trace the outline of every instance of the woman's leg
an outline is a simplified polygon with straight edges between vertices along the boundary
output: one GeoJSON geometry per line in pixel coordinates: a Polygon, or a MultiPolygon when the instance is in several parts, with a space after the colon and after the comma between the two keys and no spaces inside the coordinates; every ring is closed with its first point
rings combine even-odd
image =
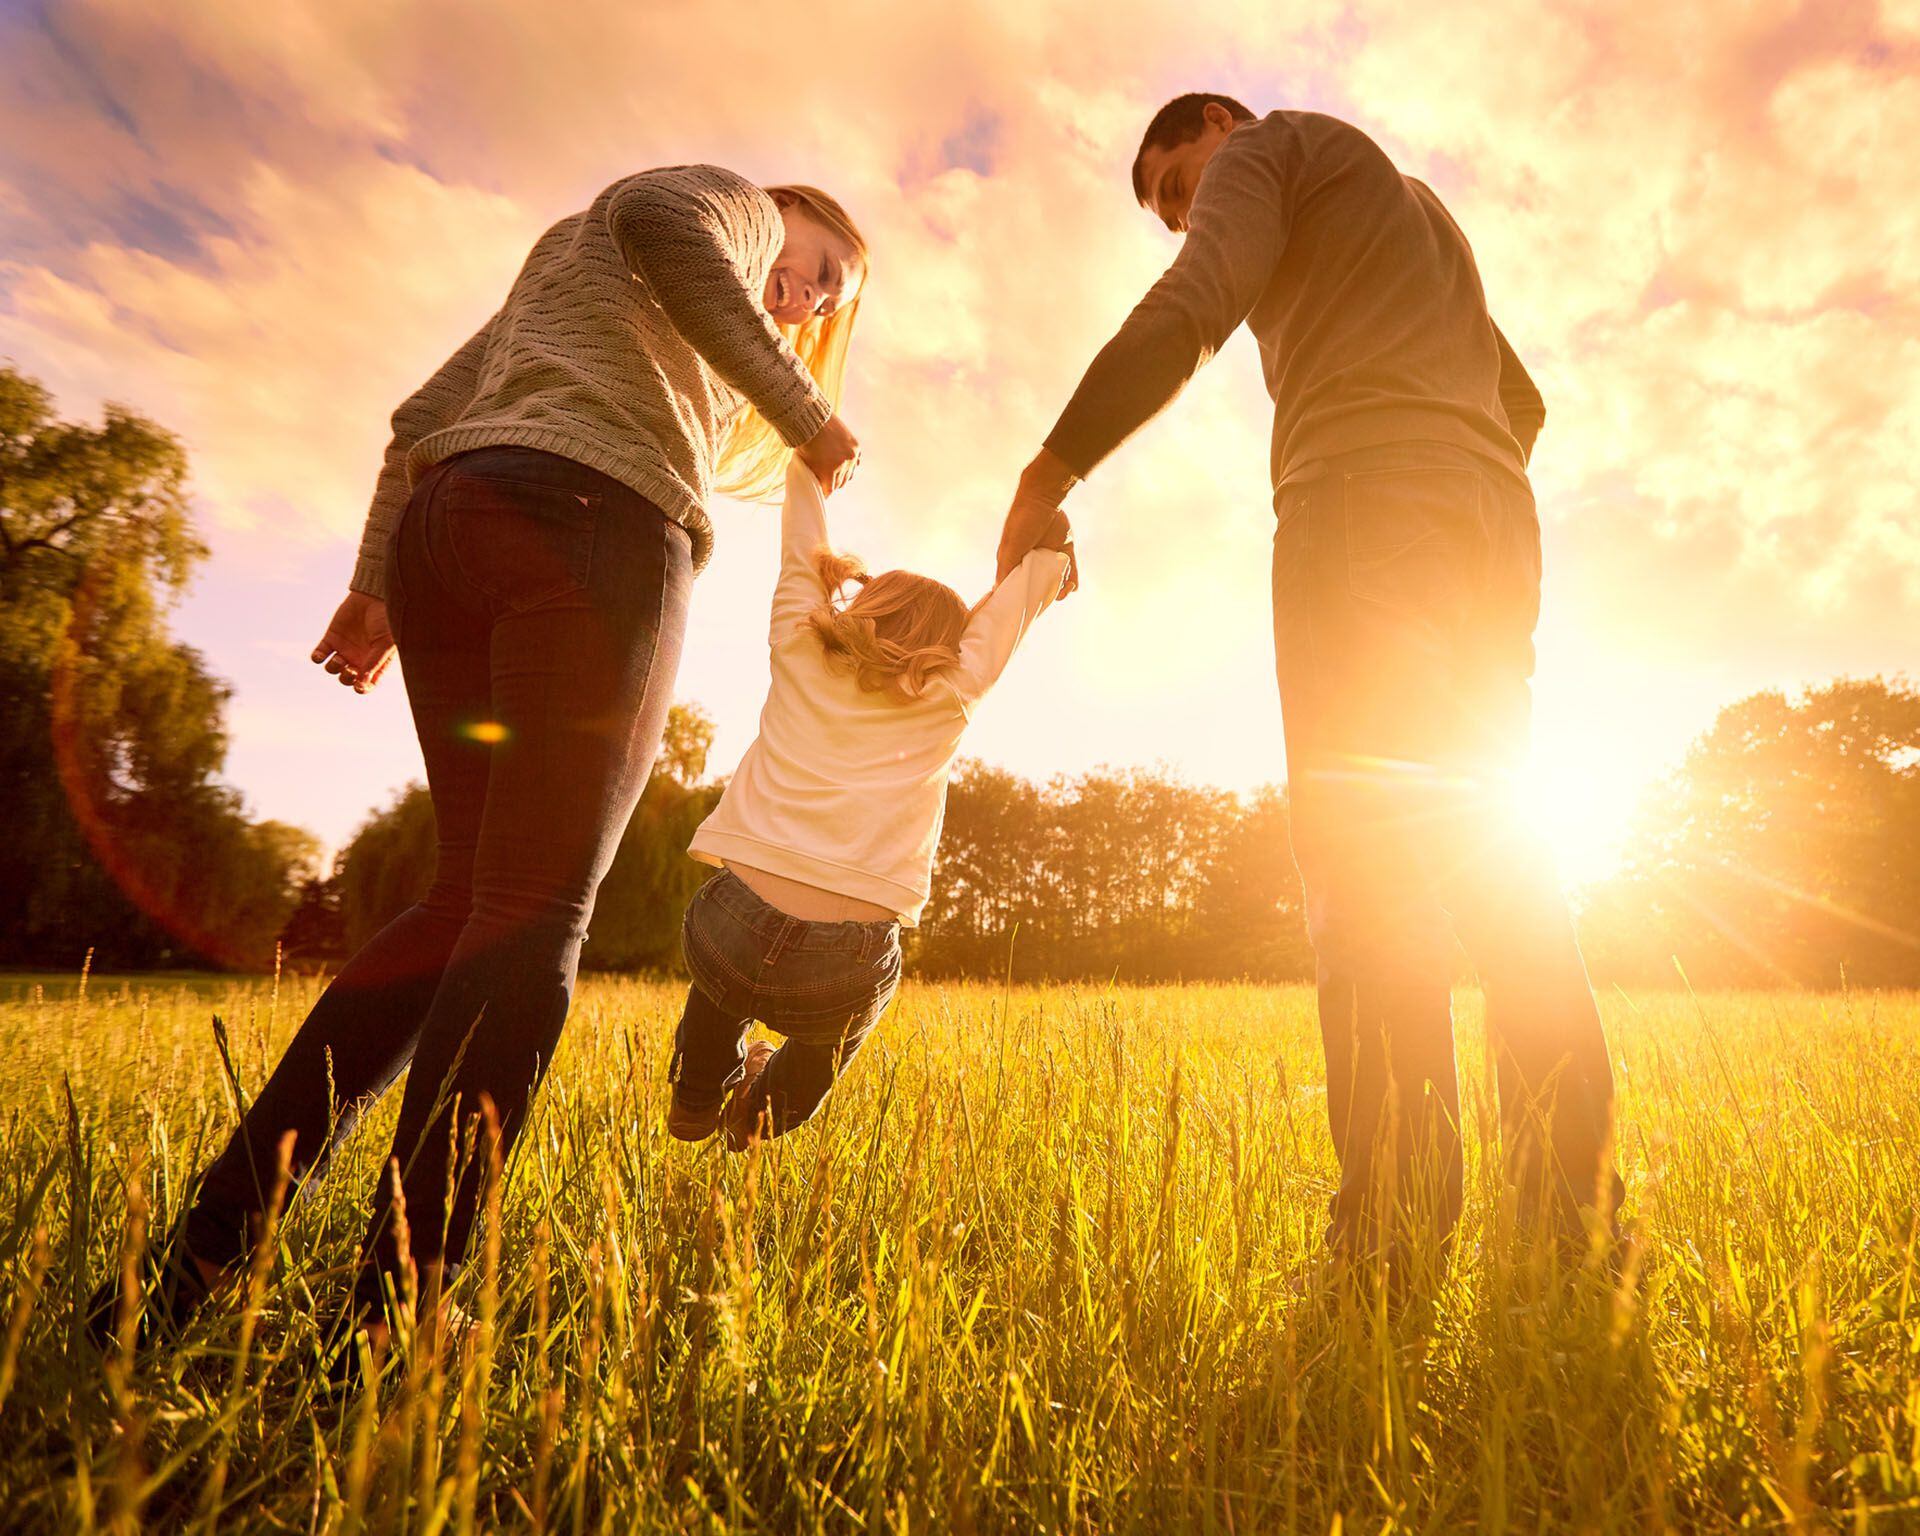
{"type": "Polygon", "coordinates": [[[437,842],[435,877],[424,899],[392,920],[351,958],[318,1000],[225,1148],[206,1172],[186,1224],[186,1242],[194,1256],[216,1267],[229,1267],[248,1252],[255,1221],[272,1195],[280,1140],[292,1131],[294,1185],[323,1171],[332,1150],[405,1067],[470,906],[472,873],[489,768],[487,751],[456,728],[486,710],[491,682],[485,617],[461,606],[424,558],[422,505],[434,488],[429,478],[403,515],[392,556],[390,610],[406,634],[401,661],[434,807],[437,842]]]}
{"type": "Polygon", "coordinates": [[[421,1268],[458,1265],[467,1248],[487,1157],[473,1130],[490,1104],[506,1155],[560,1035],[593,900],[649,773],[669,706],[685,625],[692,562],[687,535],[647,502],[584,468],[543,456],[491,455],[454,461],[428,524],[428,549],[439,568],[456,572],[492,607],[490,712],[466,727],[489,743],[491,762],[475,857],[471,914],[454,947],[421,1031],[388,1166],[378,1178],[359,1294],[363,1306],[379,1302],[383,1276],[400,1285],[409,1259],[421,1268]],[[410,1252],[400,1252],[391,1208],[397,1167],[410,1252]]]}

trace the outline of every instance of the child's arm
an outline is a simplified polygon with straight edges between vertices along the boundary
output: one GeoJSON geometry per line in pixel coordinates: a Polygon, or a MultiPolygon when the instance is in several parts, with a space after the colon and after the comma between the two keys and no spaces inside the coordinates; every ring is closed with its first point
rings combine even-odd
{"type": "Polygon", "coordinates": [[[828,541],[824,495],[813,471],[795,455],[789,464],[782,510],[781,566],[773,595],[769,643],[776,645],[831,596],[815,568],[814,556],[828,541]]]}
{"type": "Polygon", "coordinates": [[[1070,557],[1065,551],[1042,546],[1033,548],[972,615],[961,640],[959,665],[948,675],[967,709],[995,685],[1034,620],[1057,598],[1068,572],[1070,557]]]}

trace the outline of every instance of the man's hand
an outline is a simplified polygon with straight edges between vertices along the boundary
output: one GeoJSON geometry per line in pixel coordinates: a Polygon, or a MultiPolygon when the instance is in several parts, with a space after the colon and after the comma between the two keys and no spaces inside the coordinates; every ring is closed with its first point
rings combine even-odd
{"type": "Polygon", "coordinates": [[[1063,599],[1077,589],[1079,583],[1077,558],[1070,521],[1064,512],[1056,509],[1052,525],[1036,542],[1034,547],[1049,549],[1065,554],[1067,558],[1067,567],[1063,573],[1056,600],[1063,599]]]}
{"type": "Polygon", "coordinates": [[[860,450],[857,438],[836,412],[812,438],[793,451],[812,471],[828,493],[844,487],[858,467],[860,450]]]}
{"type": "Polygon", "coordinates": [[[350,591],[335,613],[310,658],[359,694],[364,694],[378,683],[396,651],[384,601],[360,592],[350,591]]]}
{"type": "Polygon", "coordinates": [[[1070,569],[1061,596],[1078,586],[1077,565],[1072,556],[1070,525],[1059,504],[1077,477],[1052,451],[1043,448],[1024,472],[1004,524],[998,549],[996,583],[1010,574],[1033,548],[1044,546],[1064,550],[1070,556],[1070,569]]]}

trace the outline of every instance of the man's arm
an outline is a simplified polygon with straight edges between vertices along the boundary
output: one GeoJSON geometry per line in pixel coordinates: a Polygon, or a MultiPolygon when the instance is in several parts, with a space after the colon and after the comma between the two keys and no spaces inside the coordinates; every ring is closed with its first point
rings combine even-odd
{"type": "Polygon", "coordinates": [[[1079,477],[1084,478],[1125,439],[1170,403],[1243,321],[1270,280],[1288,236],[1292,216],[1289,168],[1266,137],[1249,127],[1230,137],[1210,162],[1195,194],[1183,249],[1094,360],[1045,443],[1079,477]]]}
{"type": "Polygon", "coordinates": [[[1170,402],[1243,321],[1270,280],[1288,237],[1292,218],[1291,169],[1265,137],[1245,128],[1231,136],[1211,160],[1196,192],[1182,251],[1094,360],[1022,481],[1001,542],[1000,573],[1010,571],[1045,528],[1067,490],[1170,402]]]}
{"type": "Polygon", "coordinates": [[[1530,462],[1535,442],[1544,423],[1546,413],[1542,395],[1496,323],[1494,328],[1500,358],[1499,396],[1512,434],[1519,443],[1524,462],[1530,462]]]}

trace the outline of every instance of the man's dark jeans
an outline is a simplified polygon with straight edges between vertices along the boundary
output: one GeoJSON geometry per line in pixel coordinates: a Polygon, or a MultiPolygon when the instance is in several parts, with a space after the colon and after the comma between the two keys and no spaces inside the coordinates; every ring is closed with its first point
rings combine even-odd
{"type": "Polygon", "coordinates": [[[1330,1119],[1341,1166],[1329,1237],[1342,1250],[1450,1231],[1462,1203],[1462,1159],[1450,995],[1457,935],[1483,982],[1509,1168],[1525,1212],[1575,1235],[1583,1206],[1616,1210],[1622,1187],[1610,1168],[1612,1075],[1601,1026],[1564,900],[1548,858],[1514,816],[1509,777],[1526,753],[1541,572],[1539,526],[1526,480],[1466,451],[1411,442],[1342,455],[1280,493],[1273,568],[1277,665],[1285,724],[1293,838],[1317,960],[1330,1119]]]}
{"type": "Polygon", "coordinates": [[[902,965],[898,921],[814,922],[790,916],[762,900],[731,872],[722,872],[705,883],[690,906],[683,923],[683,953],[693,981],[676,1038],[671,1070],[676,1101],[694,1112],[715,1108],[742,1074],[748,1029],[756,1018],[787,1038],[749,1090],[747,1113],[757,1120],[764,1112],[771,1136],[783,1134],[810,1119],[898,989],[902,965]]]}
{"type": "Polygon", "coordinates": [[[648,776],[661,738],[683,640],[692,575],[689,535],[636,492],[573,461],[531,450],[500,448],[466,453],[437,466],[415,487],[390,546],[388,605],[432,797],[439,849],[431,889],[356,953],[320,998],[203,1183],[186,1235],[199,1257],[229,1263],[246,1251],[249,1223],[270,1195],[278,1141],[292,1130],[295,1180],[315,1174],[363,1110],[412,1062],[392,1150],[375,1187],[358,1300],[378,1304],[382,1272],[397,1284],[404,1264],[395,1239],[392,1168],[397,1162],[413,1261],[458,1265],[473,1228],[486,1155],[449,1150],[455,1111],[464,1137],[486,1100],[497,1114],[504,1157],[561,1033],[595,895],[648,776]]]}

